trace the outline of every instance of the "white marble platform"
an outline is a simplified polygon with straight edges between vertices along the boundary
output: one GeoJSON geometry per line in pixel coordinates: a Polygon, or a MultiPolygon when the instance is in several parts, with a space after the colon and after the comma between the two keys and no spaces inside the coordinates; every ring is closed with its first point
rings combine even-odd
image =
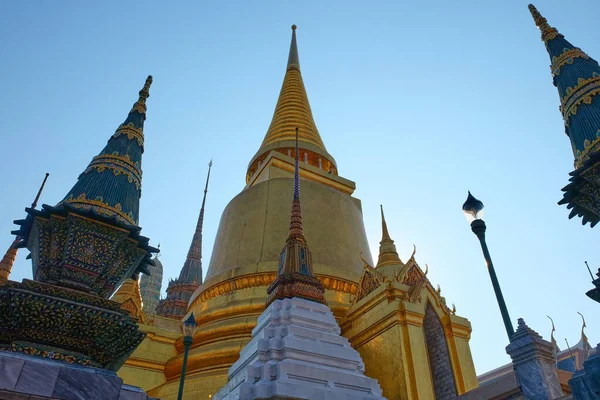
{"type": "Polygon", "coordinates": [[[347,339],[340,335],[340,329],[331,311],[328,306],[299,298],[275,300],[259,317],[257,326],[252,333],[252,339],[240,354],[240,358],[229,370],[229,382],[212,398],[216,400],[285,399],[336,400],[338,399],[357,400],[383,399],[381,390],[377,381],[364,375],[364,364],[358,352],[352,348],[347,339]]]}

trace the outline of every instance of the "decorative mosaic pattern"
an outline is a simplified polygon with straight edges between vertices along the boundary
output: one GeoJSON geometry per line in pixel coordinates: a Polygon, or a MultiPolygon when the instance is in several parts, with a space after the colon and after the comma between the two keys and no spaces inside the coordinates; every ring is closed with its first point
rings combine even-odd
{"type": "MultiPolygon", "coordinates": [[[[23,283],[10,282],[0,288],[0,348],[9,351],[16,351],[39,356],[85,365],[90,365],[114,370],[118,369],[124,360],[141,342],[146,335],[139,331],[135,322],[130,316],[120,311],[115,311],[112,305],[108,308],[101,308],[108,300],[99,298],[37,282],[28,281],[23,283]]],[[[114,302],[118,310],[120,305],[114,302]]]]}

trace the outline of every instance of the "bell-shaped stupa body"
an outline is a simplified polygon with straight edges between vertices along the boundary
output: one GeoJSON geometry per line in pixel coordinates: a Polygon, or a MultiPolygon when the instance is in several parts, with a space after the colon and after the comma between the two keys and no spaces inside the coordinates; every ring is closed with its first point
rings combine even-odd
{"type": "MultiPolygon", "coordinates": [[[[302,181],[303,215],[304,236],[311,245],[311,253],[315,276],[323,283],[326,301],[337,318],[341,318],[350,305],[363,269],[360,255],[372,262],[364,226],[361,201],[351,195],[356,188],[353,182],[339,176],[333,157],[327,152],[314,122],[300,70],[295,31],[294,31],[284,80],[271,125],[257,153],[251,160],[247,174],[247,183],[242,192],[232,199],[223,212],[205,280],[191,298],[188,310],[198,316],[198,328],[187,366],[188,375],[197,372],[218,374],[225,380],[228,367],[238,358],[241,347],[251,339],[251,332],[260,314],[264,311],[268,287],[274,282],[289,226],[290,210],[290,190],[294,180],[295,128],[299,128],[299,176],[302,181]]],[[[166,363],[165,372],[168,381],[180,374],[182,357],[178,357],[166,363]]]]}

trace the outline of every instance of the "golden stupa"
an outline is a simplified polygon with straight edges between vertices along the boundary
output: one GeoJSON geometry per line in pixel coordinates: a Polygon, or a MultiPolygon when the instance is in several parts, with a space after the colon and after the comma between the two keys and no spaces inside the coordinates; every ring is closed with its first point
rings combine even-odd
{"type": "MultiPolygon", "coordinates": [[[[227,382],[228,369],[239,357],[239,353],[249,341],[258,317],[265,308],[268,287],[275,279],[281,249],[287,236],[294,171],[295,129],[299,128],[299,155],[302,184],[304,233],[310,245],[315,273],[326,289],[326,300],[340,324],[343,334],[364,359],[366,375],[377,379],[387,399],[431,399],[460,394],[478,386],[469,346],[470,323],[447,307],[439,289],[435,290],[413,256],[405,263],[401,262],[382,215],[383,230],[378,263],[373,263],[364,227],[361,201],[353,196],[355,183],[338,175],[338,168],[334,159],[327,151],[314,120],[301,74],[296,39],[296,29],[294,25],[286,72],[271,124],[256,154],[251,158],[246,175],[246,186],[223,210],[206,278],[189,300],[187,313],[194,313],[198,325],[188,359],[184,398],[208,399],[227,382]]],[[[140,329],[148,334],[146,339],[126,362],[119,372],[125,383],[142,387],[151,396],[167,400],[177,398],[183,355],[182,324],[179,320],[148,314],[140,322],[140,329]]]]}

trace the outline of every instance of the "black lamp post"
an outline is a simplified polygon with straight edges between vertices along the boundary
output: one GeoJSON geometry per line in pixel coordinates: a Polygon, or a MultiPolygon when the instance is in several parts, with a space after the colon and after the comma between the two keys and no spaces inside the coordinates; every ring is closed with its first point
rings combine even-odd
{"type": "Polygon", "coordinates": [[[462,208],[471,226],[472,231],[476,235],[480,242],[492,283],[502,316],[507,334],[510,340],[514,334],[514,330],[512,324],[503,296],[494,268],[485,239],[486,225],[483,219],[483,203],[468,192],[468,197],[462,208]]]}
{"type": "Polygon", "coordinates": [[[185,377],[189,350],[193,342],[193,338],[197,324],[196,324],[193,311],[188,318],[184,322],[183,327],[184,339],[183,337],[184,349],[184,355],[181,375],[180,380],[179,390],[177,399],[180,400],[182,399],[185,377]]]}

